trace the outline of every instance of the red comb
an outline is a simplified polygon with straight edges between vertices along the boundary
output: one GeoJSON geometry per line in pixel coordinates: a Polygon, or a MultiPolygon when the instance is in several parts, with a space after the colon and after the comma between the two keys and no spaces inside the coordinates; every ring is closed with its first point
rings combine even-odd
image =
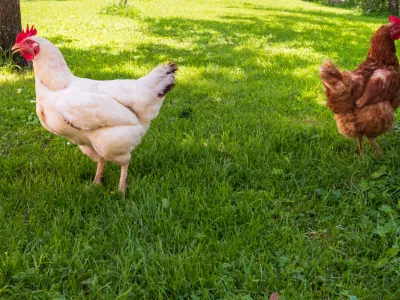
{"type": "Polygon", "coordinates": [[[37,29],[33,27],[35,26],[33,24],[30,29],[28,24],[25,31],[25,33],[23,29],[16,37],[16,43],[18,43],[24,40],[25,38],[36,35],[37,33],[37,29]]]}
{"type": "Polygon", "coordinates": [[[388,20],[392,23],[399,25],[400,25],[400,18],[396,16],[392,15],[388,17],[388,20]]]}

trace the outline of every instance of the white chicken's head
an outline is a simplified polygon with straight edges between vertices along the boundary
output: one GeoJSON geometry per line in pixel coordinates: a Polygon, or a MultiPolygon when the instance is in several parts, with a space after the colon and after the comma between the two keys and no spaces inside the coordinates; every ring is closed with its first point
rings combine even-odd
{"type": "Polygon", "coordinates": [[[36,28],[32,25],[31,29],[27,24],[26,31],[22,30],[16,37],[16,41],[11,50],[13,50],[13,54],[18,52],[22,52],[21,53],[26,60],[30,61],[34,59],[38,55],[40,51],[40,47],[38,42],[36,41],[37,37],[36,36],[37,32],[36,28]]]}

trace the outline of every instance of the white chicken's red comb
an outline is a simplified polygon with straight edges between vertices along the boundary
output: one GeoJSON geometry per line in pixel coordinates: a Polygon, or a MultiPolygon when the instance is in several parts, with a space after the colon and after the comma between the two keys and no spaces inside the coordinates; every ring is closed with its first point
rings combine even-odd
{"type": "Polygon", "coordinates": [[[37,33],[37,29],[33,27],[35,26],[33,24],[30,29],[28,23],[25,31],[25,33],[23,29],[16,37],[16,43],[18,43],[24,40],[25,38],[36,35],[37,33]]]}
{"type": "Polygon", "coordinates": [[[399,25],[400,25],[400,18],[396,16],[392,15],[388,17],[388,20],[392,23],[399,25]]]}

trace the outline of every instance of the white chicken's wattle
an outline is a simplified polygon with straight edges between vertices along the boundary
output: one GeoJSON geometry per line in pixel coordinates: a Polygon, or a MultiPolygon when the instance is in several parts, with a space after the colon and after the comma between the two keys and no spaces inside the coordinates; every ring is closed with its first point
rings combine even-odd
{"type": "MultiPolygon", "coordinates": [[[[94,183],[100,184],[105,161],[110,161],[121,166],[119,189],[124,194],[126,190],[126,178],[132,150],[138,145],[149,128],[151,121],[157,117],[165,96],[174,87],[174,76],[177,66],[172,62],[156,67],[147,75],[136,80],[120,80],[100,81],[81,78],[74,76],[69,69],[59,49],[46,39],[35,36],[29,36],[24,40],[36,46],[32,61],[35,75],[36,97],[36,112],[44,128],[58,135],[63,136],[79,146],[82,152],[98,164],[94,183]]],[[[14,48],[21,52],[30,51],[23,41],[17,42],[14,48]]]]}

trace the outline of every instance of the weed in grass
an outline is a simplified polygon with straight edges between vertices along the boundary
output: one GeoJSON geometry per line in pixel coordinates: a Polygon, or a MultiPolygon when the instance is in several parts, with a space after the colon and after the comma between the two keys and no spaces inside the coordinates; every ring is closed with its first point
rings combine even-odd
{"type": "Polygon", "coordinates": [[[4,72],[8,72],[8,73],[12,72],[16,70],[20,70],[21,68],[13,58],[10,50],[2,50],[0,47],[0,67],[4,72]]]}
{"type": "Polygon", "coordinates": [[[134,18],[136,18],[139,14],[139,12],[137,8],[131,5],[121,5],[117,3],[112,3],[114,4],[108,4],[101,8],[100,13],[101,14],[117,15],[125,17],[134,18]]]}

